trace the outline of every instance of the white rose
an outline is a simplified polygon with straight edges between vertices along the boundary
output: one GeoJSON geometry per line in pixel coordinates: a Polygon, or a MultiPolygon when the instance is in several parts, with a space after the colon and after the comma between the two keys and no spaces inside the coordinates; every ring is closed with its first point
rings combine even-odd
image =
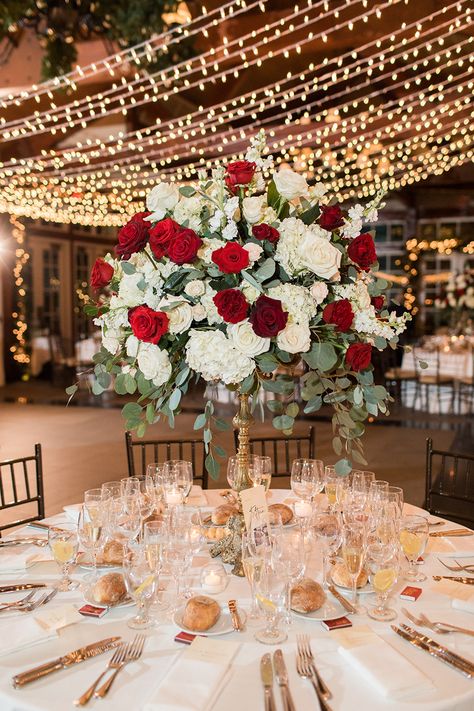
{"type": "Polygon", "coordinates": [[[173,306],[174,303],[178,304],[169,311],[166,312],[169,319],[169,332],[175,334],[184,332],[190,328],[193,318],[193,313],[192,308],[188,302],[180,300],[177,296],[177,298],[170,298],[161,301],[159,308],[166,306],[173,306]]]}
{"type": "Polygon", "coordinates": [[[245,245],[244,244],[244,248],[249,254],[250,261],[253,262],[257,261],[260,257],[264,249],[260,245],[253,243],[249,243],[245,245]]]}
{"type": "Polygon", "coordinates": [[[126,344],[126,348],[127,356],[135,358],[137,355],[140,342],[136,336],[130,335],[127,339],[126,344]]]}
{"type": "Polygon", "coordinates": [[[279,333],[277,337],[277,343],[279,348],[289,353],[293,353],[294,354],[308,351],[311,346],[311,334],[308,326],[295,323],[288,323],[284,330],[279,333]]]}
{"type": "Polygon", "coordinates": [[[172,210],[178,202],[180,197],[178,187],[172,183],[161,182],[153,188],[146,198],[146,204],[147,208],[152,214],[146,218],[149,221],[155,221],[163,219],[167,211],[172,210]]]}
{"type": "Polygon", "coordinates": [[[327,285],[323,282],[316,282],[310,287],[310,292],[313,298],[318,305],[322,303],[328,294],[328,289],[327,285]]]}
{"type": "Polygon", "coordinates": [[[263,194],[262,196],[246,197],[242,201],[244,219],[250,224],[254,224],[260,222],[263,218],[264,205],[266,198],[263,194]]]}
{"type": "Polygon", "coordinates": [[[141,342],[138,353],[138,366],[146,379],[153,381],[154,385],[159,386],[167,382],[171,374],[172,370],[167,351],[161,350],[157,345],[141,342]]]}
{"type": "Polygon", "coordinates": [[[205,320],[206,316],[206,311],[202,304],[195,304],[192,308],[193,315],[193,319],[197,321],[205,320]]]}
{"type": "Polygon", "coordinates": [[[184,290],[187,295],[194,298],[200,296],[202,296],[205,292],[205,283],[201,280],[197,279],[191,281],[186,285],[184,290]]]}
{"type": "Polygon", "coordinates": [[[138,272],[133,274],[123,276],[119,286],[118,293],[119,298],[129,307],[137,306],[142,304],[144,299],[144,292],[140,289],[138,285],[143,279],[142,275],[138,272]]]}
{"type": "Polygon", "coordinates": [[[289,168],[285,168],[276,173],[273,174],[273,179],[279,194],[288,200],[292,200],[299,197],[308,197],[309,193],[309,188],[305,178],[301,175],[295,172],[289,168]]]}
{"type": "Polygon", "coordinates": [[[316,236],[308,231],[298,247],[298,253],[302,264],[318,276],[326,279],[330,279],[338,275],[341,261],[341,252],[327,240],[316,236]]]}
{"type": "Polygon", "coordinates": [[[256,301],[260,294],[260,293],[255,287],[245,282],[242,288],[242,292],[249,303],[252,304],[256,301]]]}
{"type": "Polygon", "coordinates": [[[251,324],[247,319],[237,324],[228,326],[228,334],[235,348],[244,354],[250,357],[256,356],[268,351],[270,347],[270,339],[260,337],[255,333],[251,324]]]}

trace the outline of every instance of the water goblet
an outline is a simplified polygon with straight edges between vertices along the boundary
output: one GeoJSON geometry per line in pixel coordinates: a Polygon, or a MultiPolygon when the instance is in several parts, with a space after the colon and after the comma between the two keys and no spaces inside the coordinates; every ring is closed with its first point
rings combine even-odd
{"type": "Polygon", "coordinates": [[[315,495],[321,492],[324,486],[324,466],[321,460],[299,458],[293,461],[291,471],[291,488],[293,492],[297,497],[306,501],[311,501],[315,495]]]}
{"type": "Polygon", "coordinates": [[[138,546],[132,549],[128,549],[123,562],[123,570],[125,583],[127,590],[136,603],[138,610],[137,615],[127,621],[127,626],[131,628],[140,630],[149,628],[154,626],[154,622],[149,615],[149,608],[158,584],[158,571],[150,568],[146,553],[142,546],[138,546]]]}
{"type": "Polygon", "coordinates": [[[323,587],[327,588],[330,583],[328,576],[328,572],[330,556],[337,551],[341,543],[341,516],[336,512],[330,511],[328,512],[321,512],[315,513],[310,522],[310,531],[322,547],[323,559],[323,587]]]}
{"type": "Polygon", "coordinates": [[[255,639],[265,644],[279,644],[286,640],[287,636],[286,632],[280,629],[280,623],[285,612],[287,583],[278,572],[273,569],[268,563],[263,569],[256,584],[256,597],[259,607],[263,614],[266,622],[265,628],[256,632],[254,635],[255,639]]]}
{"type": "Polygon", "coordinates": [[[406,574],[406,579],[415,582],[421,582],[426,580],[426,575],[417,569],[416,560],[423,555],[428,540],[429,530],[428,520],[422,516],[412,515],[403,517],[400,523],[400,543],[405,556],[409,563],[409,568],[406,574]]]}
{"type": "Polygon", "coordinates": [[[393,609],[387,607],[387,600],[391,591],[398,580],[399,568],[399,560],[398,551],[394,552],[390,547],[381,550],[377,549],[375,553],[369,545],[367,552],[368,554],[368,564],[370,572],[370,579],[377,596],[376,602],[375,606],[368,611],[368,615],[373,619],[380,621],[389,621],[394,620],[397,616],[397,612],[393,609]]]}
{"type": "Polygon", "coordinates": [[[64,592],[78,588],[78,582],[72,580],[69,576],[69,569],[70,565],[75,559],[78,549],[78,539],[77,524],[65,523],[61,525],[61,530],[53,528],[48,528],[48,544],[55,561],[59,566],[62,572],[62,578],[55,586],[58,591],[64,592]]]}

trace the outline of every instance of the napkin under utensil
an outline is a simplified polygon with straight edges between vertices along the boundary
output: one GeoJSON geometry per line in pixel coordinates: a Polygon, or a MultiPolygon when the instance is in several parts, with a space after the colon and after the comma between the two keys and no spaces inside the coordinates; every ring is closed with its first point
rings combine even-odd
{"type": "Polygon", "coordinates": [[[15,653],[44,642],[57,638],[58,634],[55,629],[46,629],[42,626],[32,617],[16,617],[7,619],[2,618],[1,622],[0,649],[0,657],[15,653]]]}

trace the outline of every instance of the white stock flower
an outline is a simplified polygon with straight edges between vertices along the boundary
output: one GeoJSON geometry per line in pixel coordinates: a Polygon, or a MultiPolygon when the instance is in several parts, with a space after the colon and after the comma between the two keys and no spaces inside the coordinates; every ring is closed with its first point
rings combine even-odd
{"type": "Polygon", "coordinates": [[[232,220],[237,221],[240,219],[240,215],[239,200],[238,196],[235,196],[228,199],[224,206],[224,213],[228,220],[232,220]]]}
{"type": "Polygon", "coordinates": [[[255,287],[251,285],[248,282],[244,282],[242,288],[242,292],[249,303],[252,304],[256,301],[260,294],[260,293],[255,287]]]}
{"type": "Polygon", "coordinates": [[[192,306],[193,318],[193,319],[197,321],[201,321],[205,319],[206,317],[206,311],[203,305],[201,304],[196,304],[192,306]]]}
{"type": "Polygon", "coordinates": [[[207,381],[221,380],[226,384],[239,383],[252,373],[255,367],[254,361],[236,349],[233,344],[221,330],[200,331],[190,330],[190,337],[186,346],[186,361],[190,368],[199,373],[207,381]]]}
{"type": "Polygon", "coordinates": [[[184,290],[187,295],[194,298],[201,296],[205,293],[205,285],[203,281],[198,279],[196,279],[189,282],[185,286],[184,290]]]}
{"type": "Polygon", "coordinates": [[[244,218],[248,223],[252,225],[262,221],[263,218],[264,208],[266,204],[266,198],[265,194],[260,196],[248,197],[244,197],[242,204],[244,218]]]}
{"type": "Polygon", "coordinates": [[[277,336],[277,344],[280,349],[293,354],[307,352],[311,346],[311,334],[308,325],[295,323],[288,323],[283,331],[280,332],[277,336]]]}
{"type": "Polygon", "coordinates": [[[217,208],[214,213],[211,217],[209,221],[209,229],[213,232],[218,232],[221,228],[225,215],[223,211],[217,208]]]}
{"type": "Polygon", "coordinates": [[[190,328],[193,318],[193,313],[192,308],[189,303],[175,296],[170,296],[160,302],[159,308],[163,308],[165,306],[172,306],[176,304],[172,309],[166,312],[169,319],[169,332],[175,334],[184,332],[190,328]]]}
{"type": "Polygon", "coordinates": [[[328,294],[328,289],[327,285],[323,282],[316,282],[311,286],[310,291],[311,295],[315,301],[318,305],[322,303],[328,294]]]}
{"type": "Polygon", "coordinates": [[[244,249],[248,252],[250,260],[252,263],[258,260],[263,252],[263,248],[259,245],[255,243],[250,242],[244,245],[244,249]]]}
{"type": "Polygon", "coordinates": [[[155,186],[147,196],[146,201],[147,208],[152,214],[145,218],[146,220],[154,222],[163,219],[167,211],[171,211],[179,201],[180,196],[179,191],[176,185],[171,183],[161,182],[155,186]]]}
{"type": "Polygon", "coordinates": [[[345,238],[353,239],[359,235],[362,228],[363,222],[362,218],[363,218],[364,209],[362,205],[358,204],[350,208],[348,212],[348,217],[346,220],[342,229],[342,233],[345,238]]]}
{"type": "Polygon", "coordinates": [[[206,291],[204,295],[200,298],[201,304],[206,312],[206,317],[208,321],[209,325],[217,324],[223,322],[222,317],[218,313],[217,308],[214,303],[213,298],[217,292],[207,283],[206,286],[206,291]]]}
{"type": "Polygon", "coordinates": [[[315,200],[319,201],[325,196],[328,191],[328,187],[322,183],[317,183],[310,187],[309,190],[310,197],[315,200]]]}
{"type": "Polygon", "coordinates": [[[289,284],[280,284],[279,286],[273,287],[268,291],[268,296],[281,301],[283,309],[288,312],[290,318],[293,322],[306,324],[316,315],[317,307],[312,296],[307,288],[299,285],[289,284]]]}
{"type": "Polygon", "coordinates": [[[127,338],[126,345],[126,350],[127,356],[134,358],[137,356],[140,343],[139,339],[135,335],[131,335],[127,338]]]}
{"type": "Polygon", "coordinates": [[[124,274],[119,284],[118,295],[128,307],[132,307],[137,306],[143,303],[144,291],[137,285],[142,281],[143,277],[141,273],[137,272],[136,273],[129,275],[124,274]]]}
{"type": "Polygon", "coordinates": [[[292,200],[296,198],[309,196],[309,188],[305,178],[301,175],[288,168],[284,168],[273,174],[273,179],[279,194],[288,200],[292,200]]]}
{"type": "Polygon", "coordinates": [[[187,222],[187,226],[195,231],[199,231],[201,226],[200,214],[202,205],[199,197],[194,196],[187,198],[182,198],[174,209],[174,219],[181,225],[187,222]]]}
{"type": "Polygon", "coordinates": [[[158,345],[142,342],[140,345],[137,359],[140,370],[145,378],[152,381],[157,387],[167,382],[171,374],[172,369],[167,352],[160,349],[158,345]]]}
{"type": "Polygon", "coordinates": [[[330,279],[338,275],[341,262],[341,252],[329,241],[323,237],[318,237],[308,231],[300,244],[298,250],[301,261],[304,266],[321,278],[330,279]]]}
{"type": "Polygon", "coordinates": [[[236,223],[232,221],[229,221],[222,231],[222,238],[228,241],[232,240],[236,240],[238,236],[238,229],[236,223]]]}
{"type": "Polygon", "coordinates": [[[268,351],[270,347],[270,339],[258,336],[254,331],[250,322],[247,319],[237,324],[229,325],[227,330],[228,334],[232,341],[234,346],[242,353],[247,356],[252,357],[256,356],[268,351]]]}

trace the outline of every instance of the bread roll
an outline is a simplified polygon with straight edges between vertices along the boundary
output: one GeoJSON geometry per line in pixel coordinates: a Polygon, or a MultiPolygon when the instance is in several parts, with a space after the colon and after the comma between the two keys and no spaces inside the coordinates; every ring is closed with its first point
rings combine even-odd
{"type": "Polygon", "coordinates": [[[118,573],[110,573],[100,577],[93,589],[92,596],[95,602],[106,605],[111,605],[117,603],[126,596],[126,589],[124,579],[122,575],[118,573]]]}
{"type": "Polygon", "coordinates": [[[123,543],[119,541],[115,540],[111,540],[106,543],[102,553],[99,557],[99,562],[103,563],[119,565],[123,564],[124,548],[123,543]]]}
{"type": "MultiPolygon", "coordinates": [[[[332,579],[335,584],[344,587],[350,588],[352,585],[351,578],[344,562],[342,561],[337,561],[332,570],[332,579]]],[[[357,579],[356,586],[358,588],[364,587],[368,581],[368,575],[364,568],[362,569],[357,579]]]]}
{"type": "Polygon", "coordinates": [[[280,516],[282,521],[282,525],[288,524],[293,518],[293,513],[290,507],[284,504],[271,504],[268,508],[270,524],[272,525],[278,522],[278,516],[280,516]]]}
{"type": "Polygon", "coordinates": [[[183,617],[183,625],[188,629],[198,632],[202,632],[211,629],[220,617],[221,610],[219,604],[214,600],[206,596],[201,595],[190,599],[186,605],[183,617]]]}
{"type": "Polygon", "coordinates": [[[211,520],[214,525],[222,525],[226,524],[231,516],[237,514],[237,509],[235,505],[229,504],[222,504],[214,509],[211,515],[211,520]]]}
{"type": "Polygon", "coordinates": [[[306,614],[318,610],[324,603],[326,599],[326,595],[321,585],[309,578],[304,578],[291,589],[291,608],[296,611],[306,614]]]}
{"type": "Polygon", "coordinates": [[[221,540],[228,535],[229,531],[226,527],[221,527],[212,526],[203,529],[204,535],[208,540],[217,541],[221,540]]]}

